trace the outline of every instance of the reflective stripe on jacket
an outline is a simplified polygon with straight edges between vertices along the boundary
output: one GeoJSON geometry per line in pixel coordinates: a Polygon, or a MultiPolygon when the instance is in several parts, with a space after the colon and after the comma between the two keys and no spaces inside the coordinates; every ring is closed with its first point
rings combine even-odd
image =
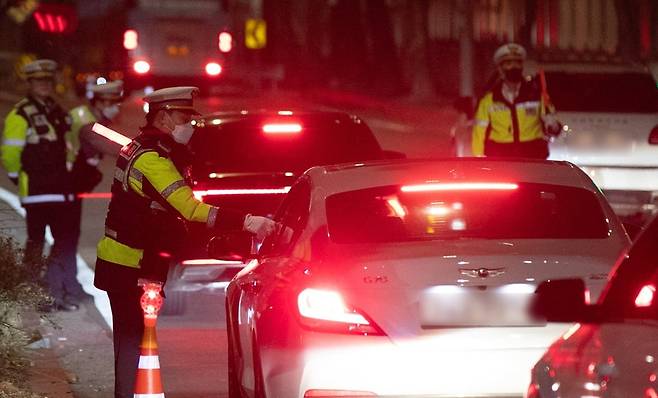
{"type": "Polygon", "coordinates": [[[3,166],[12,178],[19,177],[19,195],[23,204],[59,202],[69,199],[71,180],[66,166],[67,150],[67,144],[65,138],[69,131],[70,125],[70,118],[55,102],[49,99],[45,103],[41,103],[29,97],[18,102],[12,110],[6,117],[2,143],[0,147],[0,156],[3,166]]]}
{"type": "Polygon", "coordinates": [[[474,125],[472,133],[472,152],[474,156],[483,156],[485,152],[486,141],[502,144],[510,144],[533,141],[544,138],[543,124],[541,118],[545,111],[545,107],[541,99],[540,93],[533,83],[523,81],[518,95],[513,104],[509,103],[502,95],[502,83],[498,83],[492,90],[488,92],[480,99],[475,116],[474,125]]]}

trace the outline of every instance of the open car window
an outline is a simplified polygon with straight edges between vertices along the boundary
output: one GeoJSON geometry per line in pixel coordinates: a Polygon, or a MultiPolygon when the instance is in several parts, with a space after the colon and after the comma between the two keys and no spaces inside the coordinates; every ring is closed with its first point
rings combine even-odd
{"type": "Polygon", "coordinates": [[[326,207],[329,233],[332,241],[342,243],[398,242],[420,240],[474,239],[600,239],[609,237],[608,222],[596,195],[592,192],[581,188],[531,183],[493,184],[480,187],[467,184],[429,184],[427,191],[422,186],[385,186],[334,194],[326,199],[326,207]]]}

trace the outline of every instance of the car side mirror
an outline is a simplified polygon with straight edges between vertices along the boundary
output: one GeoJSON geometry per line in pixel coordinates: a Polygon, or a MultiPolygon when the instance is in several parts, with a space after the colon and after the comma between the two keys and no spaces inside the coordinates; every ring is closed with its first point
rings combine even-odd
{"type": "Polygon", "coordinates": [[[390,150],[382,150],[385,159],[405,159],[407,158],[406,154],[402,153],[402,152],[390,150]]]}
{"type": "Polygon", "coordinates": [[[223,233],[223,234],[213,237],[208,244],[208,254],[210,258],[227,261],[243,261],[255,257],[254,242],[253,235],[247,232],[241,231],[239,232],[223,233]]]}
{"type": "Polygon", "coordinates": [[[576,322],[585,321],[587,314],[587,309],[586,298],[587,290],[583,279],[559,279],[557,280],[549,280],[541,283],[536,290],[530,306],[531,315],[535,318],[549,322],[576,322]]]}

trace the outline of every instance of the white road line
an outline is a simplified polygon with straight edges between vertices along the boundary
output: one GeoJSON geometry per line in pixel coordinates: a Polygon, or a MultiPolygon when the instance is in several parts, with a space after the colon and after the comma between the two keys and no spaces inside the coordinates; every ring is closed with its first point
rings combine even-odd
{"type": "MultiPolygon", "coordinates": [[[[107,294],[93,286],[94,274],[82,257],[78,253],[77,258],[77,278],[83,287],[84,291],[94,297],[94,303],[98,310],[109,327],[112,328],[112,319],[109,301],[107,294]]],[[[20,216],[25,217],[25,209],[22,207],[18,198],[15,194],[0,187],[0,199],[8,203],[20,216]]],[[[49,228],[46,231],[46,239],[49,244],[53,245],[53,238],[49,228]]]]}

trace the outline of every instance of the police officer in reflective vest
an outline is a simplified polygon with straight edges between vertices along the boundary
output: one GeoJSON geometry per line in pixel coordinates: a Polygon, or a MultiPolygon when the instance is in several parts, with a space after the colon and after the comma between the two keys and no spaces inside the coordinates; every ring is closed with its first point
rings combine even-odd
{"type": "Polygon", "coordinates": [[[107,147],[107,140],[92,131],[93,124],[97,122],[109,127],[120,112],[120,107],[123,96],[123,84],[121,80],[93,85],[89,90],[89,104],[81,105],[69,111],[72,121],[71,136],[70,141],[72,145],[71,155],[74,156],[68,160],[73,162],[73,171],[75,189],[77,193],[90,192],[101,181],[102,175],[98,168],[99,163],[102,158],[104,152],[116,153],[116,147],[107,147]]]}
{"type": "Polygon", "coordinates": [[[3,164],[10,178],[18,187],[21,204],[25,208],[27,229],[26,257],[28,264],[39,264],[43,251],[46,226],[50,227],[54,241],[47,265],[46,278],[50,293],[54,300],[54,309],[70,311],[78,309],[78,299],[85,294],[76,278],[76,251],[77,241],[72,204],[74,200],[71,175],[67,166],[67,148],[66,135],[70,132],[71,118],[53,99],[55,76],[57,65],[53,60],[40,59],[25,65],[23,72],[29,84],[29,94],[15,105],[5,120],[2,145],[0,149],[3,164]]]}
{"type": "Polygon", "coordinates": [[[521,45],[510,43],[499,47],[493,57],[501,79],[480,100],[477,108],[472,135],[472,152],[474,156],[503,157],[513,157],[546,159],[549,155],[547,136],[554,136],[559,134],[561,126],[553,112],[547,110],[547,106],[542,99],[540,87],[535,82],[524,79],[523,66],[526,56],[526,51],[521,45]]]}
{"type": "Polygon", "coordinates": [[[195,87],[172,87],[154,91],[143,99],[150,105],[145,125],[137,137],[120,151],[116,165],[111,199],[105,224],[105,235],[98,244],[94,286],[107,292],[112,308],[115,358],[115,397],[132,397],[143,329],[143,316],[140,304],[142,289],[137,286],[139,278],[165,282],[170,259],[176,252],[186,222],[200,222],[215,230],[247,230],[262,238],[272,232],[275,224],[268,218],[248,215],[199,202],[193,195],[189,173],[190,155],[186,146],[193,132],[191,121],[194,114],[193,97],[199,90],[195,87]]]}

